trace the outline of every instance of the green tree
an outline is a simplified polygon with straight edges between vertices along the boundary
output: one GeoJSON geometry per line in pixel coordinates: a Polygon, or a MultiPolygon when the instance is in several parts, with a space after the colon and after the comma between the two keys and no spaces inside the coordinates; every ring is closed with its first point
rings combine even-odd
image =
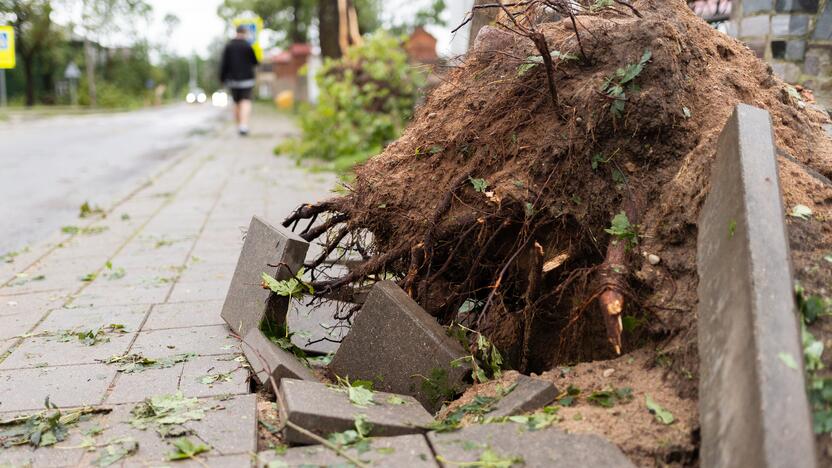
{"type": "Polygon", "coordinates": [[[90,105],[97,106],[96,69],[96,55],[93,41],[96,40],[100,42],[114,32],[127,33],[134,33],[139,29],[140,20],[147,20],[152,8],[143,0],[75,0],[80,6],[81,15],[80,24],[85,38],[86,74],[90,105]]]}
{"type": "Polygon", "coordinates": [[[0,0],[0,12],[9,15],[13,18],[12,23],[16,37],[16,48],[21,60],[24,74],[25,86],[25,102],[28,107],[35,104],[35,64],[49,49],[50,44],[54,43],[57,39],[50,16],[52,12],[52,6],[49,0],[0,0]]]}
{"type": "Polygon", "coordinates": [[[314,16],[317,0],[225,0],[218,9],[218,15],[228,21],[245,12],[252,12],[263,19],[265,28],[285,33],[283,44],[308,42],[309,27],[314,16]]]}

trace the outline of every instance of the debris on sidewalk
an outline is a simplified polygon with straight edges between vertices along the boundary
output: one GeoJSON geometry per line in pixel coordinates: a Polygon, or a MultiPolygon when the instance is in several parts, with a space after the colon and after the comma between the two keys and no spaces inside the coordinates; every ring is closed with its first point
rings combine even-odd
{"type": "Polygon", "coordinates": [[[242,347],[244,354],[252,369],[254,375],[258,382],[269,388],[272,380],[279,385],[284,378],[314,381],[318,380],[311,370],[292,354],[280,348],[269,340],[260,329],[255,328],[249,331],[242,340],[242,347]]]}
{"type": "Polygon", "coordinates": [[[268,318],[278,323],[285,323],[290,297],[279,296],[261,286],[264,272],[277,280],[289,279],[295,275],[303,264],[309,243],[281,227],[274,227],[255,215],[251,221],[232,281],[222,309],[222,317],[235,333],[243,337],[252,329],[256,329],[264,319],[268,318]]]}
{"type": "MultiPolygon", "coordinates": [[[[356,424],[367,429],[363,436],[391,436],[426,432],[426,428],[433,420],[432,416],[425,410],[419,402],[409,396],[377,392],[359,386],[369,395],[369,399],[361,399],[352,394],[349,387],[332,387],[321,383],[287,379],[282,381],[280,388],[281,400],[281,421],[289,422],[325,439],[332,434],[355,429],[356,424]]],[[[293,426],[288,426],[285,433],[285,441],[295,444],[314,444],[320,442],[299,431],[293,426]]]]}
{"type": "Polygon", "coordinates": [[[375,285],[330,365],[331,372],[340,377],[372,381],[375,389],[414,396],[429,410],[435,411],[448,399],[461,392],[466,385],[464,381],[470,366],[454,364],[466,355],[461,346],[450,337],[445,330],[399,287],[392,281],[383,281],[375,285]]]}

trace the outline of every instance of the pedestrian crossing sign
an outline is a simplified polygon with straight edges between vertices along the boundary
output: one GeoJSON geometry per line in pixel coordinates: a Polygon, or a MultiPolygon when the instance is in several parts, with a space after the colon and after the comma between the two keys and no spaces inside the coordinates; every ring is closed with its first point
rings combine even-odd
{"type": "Polygon", "coordinates": [[[15,54],[14,31],[13,27],[9,26],[0,26],[0,69],[11,69],[15,67],[15,54]]]}
{"type": "Polygon", "coordinates": [[[235,29],[240,26],[245,26],[248,30],[248,41],[254,51],[258,61],[262,62],[263,58],[263,51],[260,42],[260,33],[263,29],[263,20],[259,17],[247,17],[243,18],[236,18],[233,22],[235,29]]]}

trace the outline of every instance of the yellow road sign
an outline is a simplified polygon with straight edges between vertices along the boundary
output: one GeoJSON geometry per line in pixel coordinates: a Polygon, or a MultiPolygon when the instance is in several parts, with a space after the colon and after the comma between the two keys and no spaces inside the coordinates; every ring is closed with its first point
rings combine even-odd
{"type": "Polygon", "coordinates": [[[248,41],[251,45],[259,62],[262,62],[263,56],[263,51],[259,39],[260,32],[263,30],[263,20],[259,17],[252,17],[250,18],[236,18],[233,22],[235,29],[241,25],[243,25],[247,27],[249,31],[248,37],[248,41]]]}
{"type": "Polygon", "coordinates": [[[14,29],[10,26],[0,26],[0,69],[10,69],[15,68],[15,50],[14,29]]]}

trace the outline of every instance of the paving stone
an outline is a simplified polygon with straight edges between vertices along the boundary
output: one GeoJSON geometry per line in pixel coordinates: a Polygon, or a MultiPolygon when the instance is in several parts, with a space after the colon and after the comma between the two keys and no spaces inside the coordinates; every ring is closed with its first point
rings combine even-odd
{"type": "Polygon", "coordinates": [[[172,394],[178,390],[179,381],[185,365],[180,363],[168,368],[156,369],[149,369],[142,372],[132,373],[118,373],[115,379],[111,390],[105,401],[107,405],[127,403],[136,403],[142,401],[151,395],[172,394]]]}
{"type": "Polygon", "coordinates": [[[774,15],[771,19],[771,31],[772,35],[777,37],[788,36],[800,36],[805,35],[808,31],[810,16],[806,15],[774,15]]]}
{"type": "Polygon", "coordinates": [[[46,332],[59,332],[63,330],[70,330],[91,329],[112,324],[122,324],[127,332],[134,332],[138,330],[146,316],[150,306],[146,305],[132,306],[93,307],[61,308],[51,311],[44,321],[35,329],[35,333],[46,332]]]}
{"type": "Polygon", "coordinates": [[[162,284],[157,287],[127,286],[98,287],[93,290],[86,290],[80,295],[73,299],[72,304],[77,307],[95,307],[123,305],[129,305],[152,304],[164,302],[171,288],[171,284],[162,284]]]}
{"type": "Polygon", "coordinates": [[[230,335],[225,325],[216,326],[181,328],[175,329],[153,330],[140,332],[135,342],[131,348],[130,352],[156,358],[169,356],[184,353],[194,353],[198,355],[223,355],[238,349],[239,341],[230,335]]]}
{"type": "Polygon", "coordinates": [[[224,300],[229,286],[231,282],[230,278],[227,280],[215,280],[196,282],[184,282],[178,281],[174,287],[172,292],[167,302],[173,303],[180,302],[187,302],[211,300],[224,300]]]}
{"type": "Polygon", "coordinates": [[[451,362],[465,355],[460,344],[447,335],[445,329],[441,326],[401,289],[394,282],[384,281],[376,284],[372,289],[361,311],[355,318],[352,331],[345,337],[329,368],[338,376],[373,381],[378,390],[415,396],[428,409],[434,411],[443,403],[438,395],[426,383],[423,376],[445,376],[436,384],[458,392],[464,389],[464,380],[469,371],[466,367],[453,367],[451,362]]]}
{"type": "Polygon", "coordinates": [[[32,330],[41,319],[47,312],[37,313],[25,313],[0,315],[0,354],[4,353],[12,346],[16,344],[20,340],[20,336],[25,334],[32,330]]]}
{"type": "Polygon", "coordinates": [[[73,336],[64,341],[57,335],[26,338],[0,365],[0,369],[16,369],[79,364],[94,364],[111,356],[125,353],[129,347],[132,340],[136,335],[135,333],[108,333],[109,341],[90,346],[86,345],[73,336]]]}
{"type": "Polygon", "coordinates": [[[249,363],[255,376],[260,383],[270,387],[271,383],[269,375],[279,384],[285,378],[314,381],[318,380],[312,372],[306,367],[293,355],[274,344],[258,329],[252,329],[244,338],[241,346],[245,356],[249,363]]]}
{"type": "Polygon", "coordinates": [[[338,349],[341,341],[349,331],[349,323],[345,321],[339,321],[334,318],[338,312],[344,312],[354,304],[331,300],[324,302],[316,302],[310,305],[308,299],[291,301],[287,318],[288,328],[294,333],[291,339],[294,344],[308,353],[323,354],[335,353],[338,349]]]}
{"type": "MultiPolygon", "coordinates": [[[[16,446],[5,448],[0,447],[0,466],[23,467],[45,467],[52,468],[81,466],[80,462],[86,451],[81,446],[83,432],[100,423],[105,417],[98,415],[93,415],[87,420],[82,420],[72,425],[66,439],[48,448],[36,448],[29,446],[16,446]]],[[[31,415],[41,410],[19,413],[8,413],[1,415],[0,419],[8,419],[14,417],[31,415]]]]}
{"type": "MultiPolygon", "coordinates": [[[[425,431],[424,427],[433,421],[432,417],[414,398],[407,396],[398,396],[405,404],[393,404],[388,401],[393,394],[381,392],[374,392],[374,405],[359,407],[352,404],[346,392],[317,382],[286,379],[280,385],[281,400],[280,415],[282,421],[290,421],[325,438],[332,433],[353,429],[356,416],[365,415],[368,422],[373,425],[371,436],[390,436],[421,433],[425,431]]],[[[287,427],[284,434],[287,442],[295,444],[315,444],[315,440],[287,427]]]]}
{"type": "Polygon", "coordinates": [[[285,279],[291,277],[286,268],[268,266],[284,264],[288,265],[293,271],[297,271],[304,261],[309,244],[293,233],[281,227],[274,227],[255,215],[251,222],[243,249],[240,254],[234,276],[223,306],[222,317],[238,335],[245,336],[251,329],[259,327],[262,320],[267,316],[280,323],[284,321],[288,306],[288,298],[281,298],[262,288],[262,273],[266,272],[278,279],[285,279]]]}
{"type": "Polygon", "coordinates": [[[179,390],[188,397],[205,397],[225,395],[249,394],[249,370],[236,360],[240,356],[231,354],[224,356],[212,356],[198,357],[183,364],[184,368],[182,375],[179,381],[179,390]],[[207,384],[204,379],[212,376],[222,376],[217,380],[207,384]]]}
{"type": "Polygon", "coordinates": [[[151,310],[147,321],[144,325],[143,330],[150,330],[172,328],[181,328],[195,326],[224,325],[224,322],[220,316],[222,305],[222,301],[216,301],[188,302],[183,302],[154,305],[151,310]]]}
{"type": "Polygon", "coordinates": [[[489,450],[502,459],[518,458],[518,462],[513,465],[529,468],[568,467],[635,467],[633,463],[629,461],[615,445],[597,435],[583,434],[570,434],[555,428],[533,431],[527,431],[524,425],[511,423],[501,424],[473,425],[454,432],[444,433],[428,433],[428,440],[442,466],[450,467],[479,462],[484,451],[489,450]]]}
{"type": "MultiPolygon", "coordinates": [[[[832,71],[832,46],[828,45],[813,45],[808,46],[805,54],[804,63],[804,67],[805,73],[809,75],[820,76],[829,75],[832,71]]],[[[832,34],[832,28],[829,33],[832,34]]]]}
{"type": "Polygon", "coordinates": [[[0,317],[19,314],[34,315],[41,317],[48,311],[61,307],[68,299],[67,294],[55,292],[42,292],[37,293],[18,295],[0,294],[0,317]]]}
{"type": "Polygon", "coordinates": [[[553,402],[558,395],[558,391],[552,382],[526,376],[521,374],[515,382],[516,386],[510,393],[499,400],[492,411],[488,413],[487,417],[501,417],[517,415],[535,411],[553,402]]]}
{"type": "MultiPolygon", "coordinates": [[[[438,467],[433,454],[424,436],[419,434],[390,437],[368,438],[369,449],[361,454],[354,448],[346,450],[347,455],[373,466],[425,468],[438,467]]],[[[273,461],[280,466],[292,467],[311,466],[349,466],[349,462],[330,449],[320,445],[290,448],[282,455],[277,455],[274,450],[264,451],[258,454],[257,466],[263,468],[273,461]]]]}
{"type": "Polygon", "coordinates": [[[701,466],[767,466],[814,467],[814,443],[802,371],[802,350],[794,302],[790,260],[771,124],[768,112],[745,105],[738,105],[719,138],[710,184],[711,189],[700,216],[697,254],[699,282],[700,423],[702,427],[701,466]],[[793,370],[783,362],[782,355],[789,355],[799,366],[793,370]]]}
{"type": "MultiPolygon", "coordinates": [[[[257,436],[256,431],[256,395],[250,395],[233,397],[224,401],[213,399],[201,399],[200,404],[206,410],[202,420],[188,422],[183,425],[193,432],[187,437],[195,442],[201,442],[212,448],[201,459],[204,463],[208,460],[218,460],[227,456],[248,454],[256,451],[257,436]]],[[[107,416],[104,434],[98,438],[104,442],[125,437],[131,437],[139,443],[138,452],[124,460],[124,466],[171,466],[166,455],[172,451],[172,440],[164,439],[153,429],[140,430],[130,424],[131,416],[130,412],[135,404],[115,405],[112,412],[107,416]]],[[[90,453],[82,461],[81,466],[90,466],[100,453],[90,453]]],[[[239,461],[242,457],[234,457],[239,461]]],[[[174,466],[181,466],[178,462],[174,466]]]]}
{"type": "Polygon", "coordinates": [[[61,407],[73,407],[99,404],[115,373],[115,369],[101,364],[86,365],[24,369],[9,371],[0,371],[0,411],[26,411],[43,409],[45,398],[50,396],[50,401],[61,407]]]}

